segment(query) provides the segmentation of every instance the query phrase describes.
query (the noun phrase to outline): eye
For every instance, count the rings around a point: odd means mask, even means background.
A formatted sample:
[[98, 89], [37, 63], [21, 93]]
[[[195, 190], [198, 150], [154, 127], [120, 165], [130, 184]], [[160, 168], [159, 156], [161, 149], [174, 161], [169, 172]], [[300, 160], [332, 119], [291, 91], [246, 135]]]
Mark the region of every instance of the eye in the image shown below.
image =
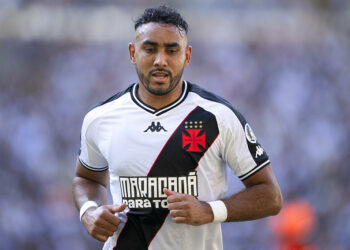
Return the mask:
[[168, 53], [173, 54], [171, 53], [175, 53], [179, 50], [175, 48], [171, 48], [173, 49], [168, 49]]
[[145, 47], [144, 50], [148, 53], [152, 53], [156, 50], [154, 48], [150, 47]]

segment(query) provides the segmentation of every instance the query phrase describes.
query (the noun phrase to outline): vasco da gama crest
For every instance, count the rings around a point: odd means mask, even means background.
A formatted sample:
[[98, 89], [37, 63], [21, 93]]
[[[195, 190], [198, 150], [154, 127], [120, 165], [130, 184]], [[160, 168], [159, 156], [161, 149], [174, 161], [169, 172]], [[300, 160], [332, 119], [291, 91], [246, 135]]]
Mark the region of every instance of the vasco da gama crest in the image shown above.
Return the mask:
[[186, 121], [185, 124], [185, 130], [182, 134], [182, 147], [188, 152], [201, 152], [205, 151], [206, 147], [206, 134], [204, 130], [203, 129], [203, 122], [201, 121]]

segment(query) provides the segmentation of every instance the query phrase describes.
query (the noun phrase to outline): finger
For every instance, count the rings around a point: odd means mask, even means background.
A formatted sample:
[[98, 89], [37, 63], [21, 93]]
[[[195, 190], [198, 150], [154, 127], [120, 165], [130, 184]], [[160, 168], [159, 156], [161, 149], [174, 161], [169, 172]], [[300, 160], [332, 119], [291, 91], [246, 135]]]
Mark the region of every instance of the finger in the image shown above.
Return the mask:
[[99, 234], [95, 235], [92, 235], [94, 238], [102, 242], [106, 242], [108, 239], [110, 237], [105, 235]]
[[118, 227], [121, 221], [119, 217], [109, 211], [108, 212], [103, 214], [101, 218], [111, 224], [117, 227]]
[[108, 213], [104, 214], [103, 218], [113, 225], [118, 226], [120, 223], [121, 222], [118, 216], [115, 215], [116, 212], [120, 212], [124, 210], [126, 208], [126, 204], [124, 202], [123, 204], [119, 206], [115, 205], [108, 205], [106, 206]]
[[110, 231], [100, 227], [94, 227], [91, 233], [92, 236], [96, 238], [98, 238], [98, 237], [103, 240], [104, 240], [105, 237], [105, 240], [108, 240], [106, 239], [114, 234], [114, 232]]
[[117, 231], [118, 227], [117, 225], [113, 224], [106, 220], [97, 220], [95, 224], [96, 224], [96, 226], [103, 228], [111, 232], [113, 232]]
[[126, 207], [126, 203], [122, 203], [121, 205], [106, 205], [106, 208], [109, 209], [110, 212], [115, 213], [124, 211]]
[[165, 194], [169, 197], [171, 195], [173, 195], [180, 194], [176, 192], [168, 189], [166, 188], [163, 189], [163, 190]]
[[187, 221], [187, 218], [185, 217], [172, 217], [173, 222], [177, 223], [177, 224], [181, 223], [185, 223], [186, 225]]
[[102, 242], [106, 242], [108, 238], [107, 236], [101, 235], [93, 235], [94, 238]]
[[183, 217], [187, 218], [188, 213], [186, 212], [188, 211], [182, 210], [172, 210], [171, 209], [170, 214], [173, 218], [178, 217]]
[[185, 202], [181, 201], [175, 201], [169, 202], [168, 200], [168, 210], [184, 210], [185, 208]]
[[178, 193], [174, 195], [172, 195], [167, 197], [167, 202], [170, 203], [181, 202], [186, 200], [186, 196], [183, 194]]

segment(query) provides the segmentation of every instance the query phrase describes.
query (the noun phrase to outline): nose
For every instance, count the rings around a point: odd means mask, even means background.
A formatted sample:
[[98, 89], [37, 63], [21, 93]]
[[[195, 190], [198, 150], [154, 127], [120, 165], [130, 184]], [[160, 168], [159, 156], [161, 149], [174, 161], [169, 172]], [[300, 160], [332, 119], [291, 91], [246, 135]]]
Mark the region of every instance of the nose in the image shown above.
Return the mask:
[[160, 52], [157, 53], [154, 61], [154, 66], [157, 67], [166, 67], [167, 65], [167, 59], [166, 54], [160, 51]]

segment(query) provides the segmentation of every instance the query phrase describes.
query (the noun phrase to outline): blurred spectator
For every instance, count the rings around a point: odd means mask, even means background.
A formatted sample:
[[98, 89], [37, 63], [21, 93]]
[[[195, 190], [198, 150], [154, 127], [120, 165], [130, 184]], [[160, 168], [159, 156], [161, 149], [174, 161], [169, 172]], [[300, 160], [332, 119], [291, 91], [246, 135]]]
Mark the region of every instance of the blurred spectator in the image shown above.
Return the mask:
[[280, 213], [276, 216], [270, 219], [270, 228], [279, 241], [276, 250], [317, 250], [317, 248], [314, 244], [310, 243], [311, 237], [317, 223], [317, 217], [314, 210], [312, 206], [308, 201], [304, 200], [299, 200], [295, 201], [291, 201], [286, 203]]

